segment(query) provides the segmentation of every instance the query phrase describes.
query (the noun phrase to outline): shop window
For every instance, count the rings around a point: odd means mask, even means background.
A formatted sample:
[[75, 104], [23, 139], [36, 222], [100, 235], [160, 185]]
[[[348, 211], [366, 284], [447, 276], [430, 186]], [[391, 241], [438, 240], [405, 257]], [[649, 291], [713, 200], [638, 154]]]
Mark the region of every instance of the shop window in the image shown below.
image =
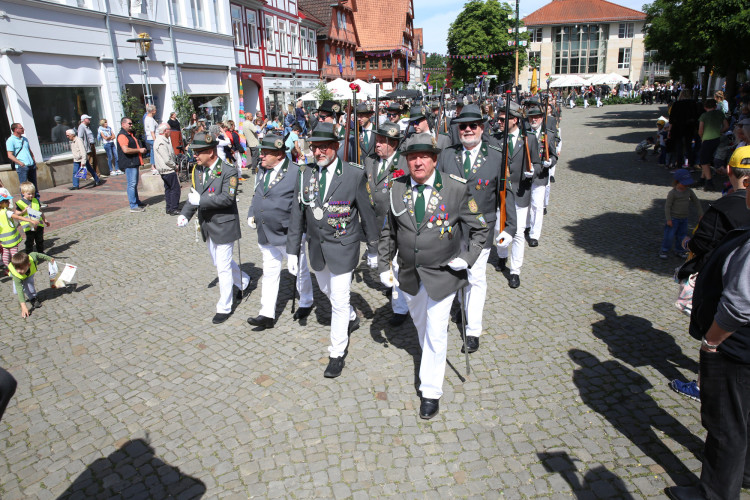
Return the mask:
[[[90, 127], [92, 131], [96, 136], [99, 125], [99, 120], [103, 117], [99, 87], [48, 87], [27, 87], [29, 102], [32, 113], [44, 160], [59, 154], [69, 151], [69, 142], [65, 134], [66, 129], [78, 129], [81, 114], [87, 114], [92, 117]], [[114, 129], [119, 130], [119, 123], [110, 125]]]
[[227, 94], [222, 95], [192, 95], [190, 96], [197, 111], [198, 118], [205, 118], [208, 125], [227, 120], [231, 118], [229, 111], [229, 99]]

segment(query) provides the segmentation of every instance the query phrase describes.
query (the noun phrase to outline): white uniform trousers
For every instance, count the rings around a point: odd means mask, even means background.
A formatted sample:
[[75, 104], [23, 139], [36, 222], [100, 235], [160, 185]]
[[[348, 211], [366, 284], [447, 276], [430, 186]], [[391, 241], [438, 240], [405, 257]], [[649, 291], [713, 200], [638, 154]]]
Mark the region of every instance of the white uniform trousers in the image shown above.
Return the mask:
[[[551, 182], [548, 181], [547, 185], [545, 187], [544, 207], [545, 209], [549, 205], [549, 201], [551, 186]], [[553, 166], [550, 170], [550, 178], [555, 176], [555, 174], [556, 166]], [[558, 149], [558, 153], [559, 155], [559, 151]]]
[[349, 321], [356, 319], [356, 314], [350, 303], [350, 287], [352, 276], [352, 271], [341, 274], [332, 274], [327, 265], [322, 271], [314, 271], [320, 290], [329, 298], [331, 305], [331, 328], [330, 332], [331, 344], [328, 349], [331, 358], [343, 357], [348, 344], [348, 329]]
[[214, 265], [217, 269], [220, 293], [220, 297], [217, 303], [216, 308], [217, 313], [231, 313], [233, 294], [233, 286], [237, 286], [241, 291], [249, 285], [250, 278], [246, 273], [242, 272], [237, 264], [233, 259], [233, 251], [234, 243], [216, 244], [208, 237], [206, 241], [211, 258]]
[[[392, 310], [394, 314], [407, 314], [409, 311], [404, 294], [399, 287], [393, 286], [391, 300]], [[392, 269], [395, 279], [398, 280], [398, 272], [399, 268], [397, 262], [397, 257], [398, 253], [397, 253], [392, 262]]]
[[482, 333], [483, 326], [482, 321], [483, 311], [486, 299], [487, 289], [486, 268], [490, 252], [490, 248], [485, 248], [480, 252], [479, 256], [475, 262], [468, 270], [468, 278], [469, 284], [465, 289], [465, 309], [467, 317], [466, 328], [466, 335], [479, 337]]
[[[523, 263], [525, 248], [525, 234], [524, 236], [525, 227], [524, 223], [527, 219], [529, 207], [518, 207], [516, 204], [517, 229], [510, 247], [510, 263], [509, 267], [510, 273], [520, 275], [520, 271]], [[497, 248], [499, 258], [507, 258], [509, 251], [507, 246], [506, 248]]]
[[533, 185], [531, 191], [531, 199], [527, 225], [530, 229], [529, 234], [529, 238], [538, 240], [540, 238], [543, 222], [545, 203], [547, 188], [549, 184], [549, 179], [546, 185]]
[[443, 395], [442, 387], [444, 379], [447, 351], [447, 331], [449, 322], [451, 305], [455, 296], [455, 292], [437, 302], [429, 297], [423, 284], [420, 284], [418, 292], [415, 296], [404, 293], [411, 316], [417, 330], [422, 353], [419, 373], [420, 385], [419, 389], [423, 398], [438, 399]]
[[[286, 249], [284, 245], [276, 246], [259, 244], [263, 260], [263, 268], [260, 315], [274, 319], [279, 287], [282, 263], [286, 255]], [[311, 307], [313, 303], [313, 295], [312, 282], [308, 266], [303, 237], [298, 262], [298, 274], [295, 279], [296, 289], [300, 296], [299, 307]]]

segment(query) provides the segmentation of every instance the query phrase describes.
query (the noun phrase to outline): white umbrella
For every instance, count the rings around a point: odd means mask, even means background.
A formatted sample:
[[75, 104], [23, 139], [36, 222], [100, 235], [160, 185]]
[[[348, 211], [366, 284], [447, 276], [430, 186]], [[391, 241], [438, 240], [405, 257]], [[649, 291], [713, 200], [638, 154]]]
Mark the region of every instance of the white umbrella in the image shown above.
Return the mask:
[[[351, 99], [352, 95], [352, 89], [349, 87], [350, 83], [340, 78], [338, 78], [326, 84], [326, 86], [334, 95], [334, 99], [339, 100], [344, 100]], [[360, 84], [361, 89], [356, 96], [358, 100], [365, 100], [369, 97], [367, 92], [364, 87]], [[374, 88], [372, 91], [372, 95], [374, 98]]]
[[591, 83], [594, 85], [601, 85], [606, 84], [611, 85], [615, 85], [619, 83], [625, 83], [629, 80], [623, 76], [613, 72], [613, 73], [604, 74], [600, 74], [594, 75], [591, 79]]
[[361, 89], [358, 95], [358, 99], [361, 94], [366, 94], [368, 98], [374, 98], [376, 94], [376, 85], [372, 84], [360, 79], [355, 79], [352, 83], [359, 85]]
[[583, 85], [590, 85], [590, 82], [577, 75], [565, 75], [553, 81], [550, 85], [551, 88], [574, 87], [579, 87]]

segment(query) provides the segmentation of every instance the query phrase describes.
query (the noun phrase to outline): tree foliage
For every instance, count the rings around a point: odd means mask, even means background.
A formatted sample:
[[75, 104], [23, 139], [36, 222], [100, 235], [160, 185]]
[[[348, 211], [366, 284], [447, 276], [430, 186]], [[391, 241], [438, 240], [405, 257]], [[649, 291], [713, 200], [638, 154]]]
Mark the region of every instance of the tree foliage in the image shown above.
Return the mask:
[[319, 104], [326, 100], [334, 100], [334, 95], [332, 91], [330, 91], [326, 85], [326, 82], [321, 80], [316, 86], [314, 91], [317, 100]]
[[123, 117], [130, 117], [133, 123], [132, 131], [137, 137], [141, 137], [144, 131], [143, 122], [143, 116], [145, 113], [145, 106], [141, 98], [140, 98], [131, 94], [131, 92], [126, 88], [121, 91], [121, 103], [123, 111]]
[[192, 114], [196, 112], [192, 100], [188, 94], [184, 93], [173, 93], [172, 98], [173, 109], [177, 115], [177, 118], [183, 128], [189, 125]]
[[440, 54], [434, 53], [427, 56], [425, 62], [424, 66], [430, 68], [444, 68], [446, 65], [446, 58]]
[[[453, 56], [492, 54], [511, 51], [513, 47], [508, 47], [508, 40], [514, 40], [515, 35], [508, 33], [508, 29], [514, 27], [516, 21], [508, 19], [509, 15], [516, 15], [508, 3], [501, 3], [497, 0], [472, 0], [465, 4], [464, 8], [449, 28], [447, 44], [449, 54]], [[468, 83], [475, 83], [475, 77], [485, 71], [491, 74], [497, 74], [500, 81], [514, 80], [515, 71], [515, 56], [513, 54], [483, 59], [451, 59], [454, 88], [460, 79]], [[526, 52], [523, 47], [519, 47], [519, 68], [523, 67], [526, 60]], [[527, 40], [529, 34], [521, 33], [518, 40]]]

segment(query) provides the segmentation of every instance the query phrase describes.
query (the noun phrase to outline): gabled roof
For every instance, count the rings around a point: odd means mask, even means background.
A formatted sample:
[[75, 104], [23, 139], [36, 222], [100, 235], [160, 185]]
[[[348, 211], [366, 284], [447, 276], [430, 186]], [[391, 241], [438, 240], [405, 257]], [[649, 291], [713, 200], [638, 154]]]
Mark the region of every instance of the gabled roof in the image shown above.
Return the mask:
[[301, 18], [321, 25], [325, 27], [325, 23], [324, 23], [316, 17], [311, 14], [300, 7], [298, 10]]
[[356, 20], [350, 28], [348, 25], [346, 30], [341, 30], [336, 26], [332, 26], [333, 20], [332, 16], [333, 8], [338, 7], [343, 7], [344, 9], [353, 10], [352, 0], [299, 0], [299, 6], [304, 12], [317, 20], [329, 30], [325, 34], [333, 33], [332, 38], [341, 40], [358, 46], [359, 41], [359, 37]]
[[404, 33], [408, 30], [406, 23], [407, 15], [411, 0], [356, 0], [356, 9], [354, 13], [354, 17], [360, 42], [359, 51], [376, 50], [387, 50], [403, 46]]
[[321, 22], [325, 26], [330, 26], [332, 9], [331, 7], [332, 3], [336, 3], [335, 0], [299, 0], [299, 6], [303, 9], [305, 13], [310, 15]]
[[647, 14], [604, 0], [552, 0], [550, 3], [523, 18], [524, 25], [529, 26], [573, 24], [574, 23], [592, 23], [610, 21], [645, 20]]

